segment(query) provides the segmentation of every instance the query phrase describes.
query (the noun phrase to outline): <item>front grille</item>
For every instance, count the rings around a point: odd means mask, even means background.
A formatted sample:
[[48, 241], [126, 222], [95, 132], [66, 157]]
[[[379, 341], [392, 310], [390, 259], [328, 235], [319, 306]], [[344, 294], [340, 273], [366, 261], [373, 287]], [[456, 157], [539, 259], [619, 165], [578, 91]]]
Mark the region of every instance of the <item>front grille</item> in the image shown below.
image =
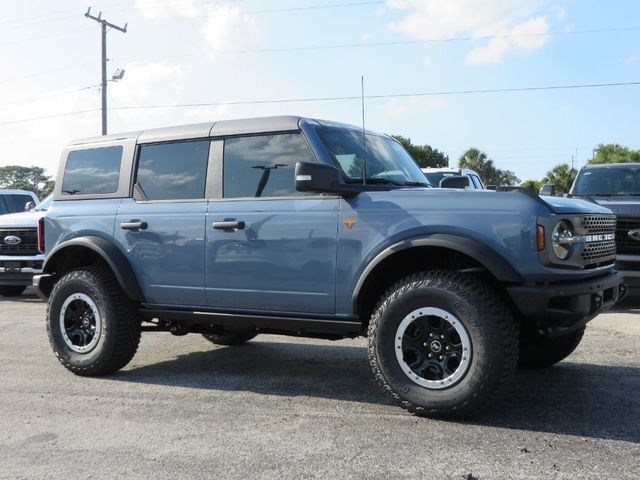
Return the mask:
[[[0, 255], [7, 255], [24, 256], [35, 255], [39, 253], [37, 245], [37, 231], [34, 227], [30, 229], [16, 229], [12, 230], [6, 229], [0, 229]], [[5, 239], [11, 236], [20, 237], [21, 241], [18, 245], [10, 245], [5, 242]]]
[[628, 236], [628, 231], [633, 230], [640, 229], [640, 218], [620, 217], [617, 222], [616, 235], [617, 252], [620, 254], [628, 254], [635, 255], [640, 254], [640, 241], [634, 239]]
[[[616, 253], [616, 242], [614, 238], [610, 240], [604, 240], [594, 241], [586, 243], [584, 248], [580, 254], [586, 268], [593, 268], [614, 260]], [[597, 235], [612, 234], [616, 232], [616, 217], [611, 215], [587, 215], [582, 218], [582, 226], [585, 235]]]

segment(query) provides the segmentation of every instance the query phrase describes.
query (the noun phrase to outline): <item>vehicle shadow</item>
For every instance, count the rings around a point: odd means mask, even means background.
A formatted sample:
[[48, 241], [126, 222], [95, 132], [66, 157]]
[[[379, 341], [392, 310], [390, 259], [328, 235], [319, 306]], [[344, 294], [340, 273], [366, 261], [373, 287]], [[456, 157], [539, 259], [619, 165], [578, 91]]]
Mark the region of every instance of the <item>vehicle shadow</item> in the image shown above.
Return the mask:
[[[239, 347], [213, 347], [209, 350], [182, 355], [169, 361], [130, 369], [111, 376], [112, 380], [128, 382], [228, 391], [249, 391], [259, 394], [291, 397], [306, 396], [359, 402], [380, 405], [391, 405], [392, 401], [385, 396], [371, 374], [368, 366], [367, 351], [364, 347], [268, 342], [253, 342]], [[640, 442], [640, 367], [624, 366], [611, 366], [564, 362], [548, 370], [518, 372], [515, 381], [495, 400], [469, 421], [477, 425], [598, 438]]]

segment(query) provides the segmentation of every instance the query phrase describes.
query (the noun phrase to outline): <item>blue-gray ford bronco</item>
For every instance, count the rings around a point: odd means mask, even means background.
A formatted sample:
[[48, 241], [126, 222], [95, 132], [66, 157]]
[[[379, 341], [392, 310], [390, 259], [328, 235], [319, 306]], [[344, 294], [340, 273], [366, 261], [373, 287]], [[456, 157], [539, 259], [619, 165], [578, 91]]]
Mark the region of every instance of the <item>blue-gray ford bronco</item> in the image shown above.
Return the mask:
[[281, 334], [332, 339], [366, 336], [372, 372], [384, 389], [404, 408], [421, 416], [464, 417], [493, 396], [518, 368], [546, 368], [568, 356], [580, 342], [587, 322], [620, 299], [627, 291], [614, 267], [616, 218], [608, 209], [584, 200], [540, 197], [524, 191], [500, 192], [431, 188], [410, 155], [392, 137], [333, 122], [286, 116], [226, 121], [100, 137], [72, 143], [63, 151], [52, 206], [39, 225], [39, 241], [46, 254], [43, 274], [34, 278], [35, 289], [48, 301], [47, 330], [54, 353], [65, 367], [77, 375], [104, 375], [125, 367], [137, 350], [142, 332], [199, 333], [216, 345], [239, 345], [261, 334]]

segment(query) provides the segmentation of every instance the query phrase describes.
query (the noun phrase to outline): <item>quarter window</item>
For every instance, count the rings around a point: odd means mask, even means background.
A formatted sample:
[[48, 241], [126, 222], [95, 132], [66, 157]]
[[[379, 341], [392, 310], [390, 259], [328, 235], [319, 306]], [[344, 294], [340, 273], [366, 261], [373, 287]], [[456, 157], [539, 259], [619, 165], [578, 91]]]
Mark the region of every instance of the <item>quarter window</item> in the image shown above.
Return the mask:
[[160, 144], [142, 146], [140, 150], [136, 180], [149, 200], [163, 200], [200, 199], [204, 198], [210, 140], [195, 141]]
[[123, 150], [122, 146], [107, 147], [72, 151], [68, 155], [63, 180], [62, 195], [109, 194], [117, 192], [118, 188], [121, 161]]
[[225, 139], [224, 156], [224, 197], [228, 198], [249, 197], [271, 197], [301, 195], [295, 188], [294, 172], [296, 162], [313, 162], [314, 158], [300, 133], [289, 133]]

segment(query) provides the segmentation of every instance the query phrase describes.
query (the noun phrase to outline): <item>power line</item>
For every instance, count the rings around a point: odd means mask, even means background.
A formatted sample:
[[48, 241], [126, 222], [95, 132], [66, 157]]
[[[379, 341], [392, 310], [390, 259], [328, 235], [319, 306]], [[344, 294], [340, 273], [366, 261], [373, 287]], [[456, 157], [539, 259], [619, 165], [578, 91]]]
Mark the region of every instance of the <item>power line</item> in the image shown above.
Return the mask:
[[0, 121], [0, 125], [7, 125], [23, 123], [33, 121], [64, 117], [96, 112], [101, 110], [97, 108], [94, 109], [84, 110], [68, 112], [43, 116], [26, 118], [24, 119], [1, 122]]
[[[368, 95], [363, 98], [371, 100], [378, 99], [435, 96], [462, 95], [525, 92], [563, 90], [632, 86], [640, 86], [640, 81], [633, 82], [617, 82], [584, 84], [562, 85], [533, 86], [529, 87], [487, 89], [471, 90], [462, 90], [442, 91], [407, 93]], [[125, 106], [114, 107], [113, 110], [134, 110], [176, 108], [192, 108], [231, 105], [248, 105], [294, 103], [300, 103], [334, 101], [362, 100], [362, 96], [358, 95], [350, 96], [317, 97], [236, 101], [177, 104], [153, 105]], [[5, 125], [35, 120], [93, 112], [100, 109], [93, 109], [39, 117], [3, 122], [0, 125]]]
[[0, 110], [5, 110], [15, 108], [34, 103], [36, 103], [53, 98], [70, 94], [75, 93], [80, 91], [89, 90], [98, 86], [94, 85], [74, 89], [57, 92], [54, 92], [50, 94], [44, 95], [30, 99], [19, 101], [9, 104], [0, 106]]
[[[577, 89], [610, 87], [633, 86], [640, 85], [640, 81], [634, 82], [597, 83], [589, 84], [559, 85], [536, 86], [512, 88], [505, 88], [470, 90], [439, 91], [372, 95], [367, 95], [364, 99], [378, 99], [458, 95], [523, 92], [534, 91], [562, 90]], [[122, 110], [129, 109], [149, 109], [172, 108], [188, 108], [233, 105], [246, 105], [265, 104], [288, 103], [298, 103], [332, 101], [357, 100], [361, 100], [361, 96], [355, 96], [318, 97], [314, 97], [285, 99], [277, 99], [216, 102], [177, 104], [129, 106], [122, 106], [117, 108]]]

